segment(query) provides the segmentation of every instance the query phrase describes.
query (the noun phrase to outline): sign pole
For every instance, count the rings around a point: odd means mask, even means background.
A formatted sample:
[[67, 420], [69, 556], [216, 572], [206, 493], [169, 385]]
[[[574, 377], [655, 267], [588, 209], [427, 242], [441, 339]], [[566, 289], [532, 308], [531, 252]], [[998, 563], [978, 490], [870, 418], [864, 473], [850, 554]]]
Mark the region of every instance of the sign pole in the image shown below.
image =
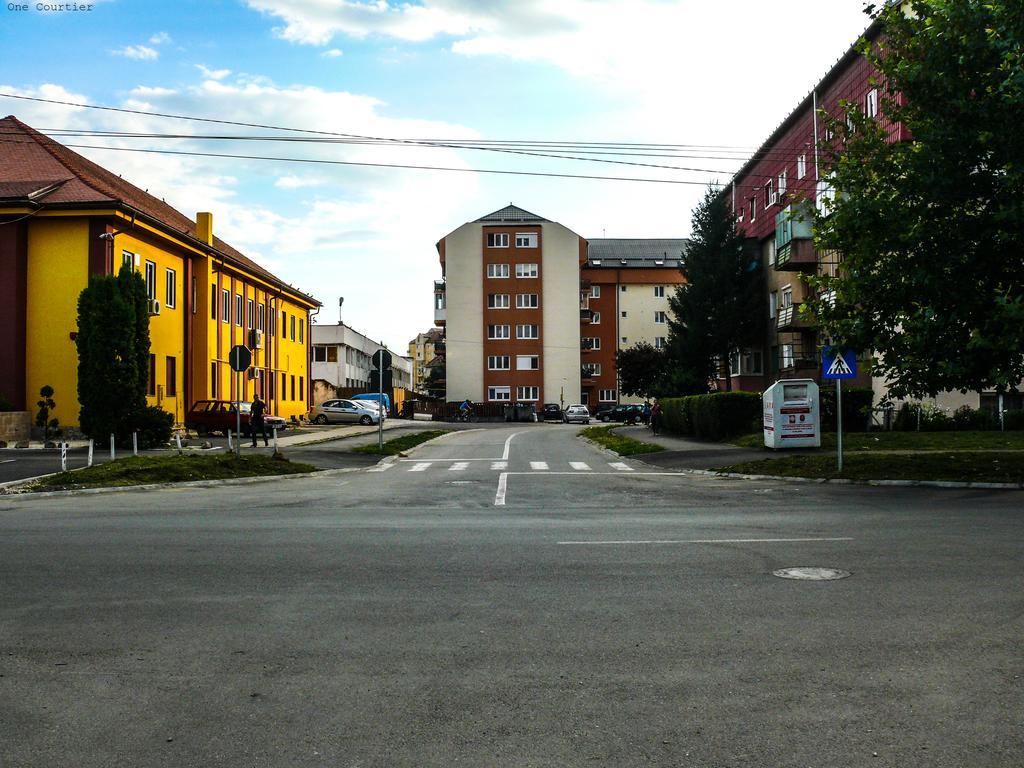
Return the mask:
[[[379, 359], [378, 372], [378, 409], [383, 408], [383, 386], [384, 364], [384, 357], [380, 349], [377, 354]], [[379, 413], [378, 424], [378, 447], [381, 452], [383, 451], [383, 415]]]
[[843, 421], [842, 398], [842, 379], [836, 379], [836, 398], [837, 420], [837, 449], [838, 471], [841, 474], [843, 470]]
[[236, 371], [235, 382], [235, 398], [236, 420], [236, 458], [240, 458], [241, 439], [240, 422], [240, 404], [241, 382], [241, 373]]

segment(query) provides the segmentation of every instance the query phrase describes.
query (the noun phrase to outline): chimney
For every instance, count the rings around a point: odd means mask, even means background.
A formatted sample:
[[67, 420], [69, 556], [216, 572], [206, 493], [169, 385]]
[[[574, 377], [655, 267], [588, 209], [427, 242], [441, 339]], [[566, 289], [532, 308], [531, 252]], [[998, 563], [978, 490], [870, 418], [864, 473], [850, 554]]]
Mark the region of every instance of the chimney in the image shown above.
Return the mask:
[[213, 245], [213, 215], [209, 212], [200, 212], [196, 214], [196, 232], [197, 238], [209, 245]]

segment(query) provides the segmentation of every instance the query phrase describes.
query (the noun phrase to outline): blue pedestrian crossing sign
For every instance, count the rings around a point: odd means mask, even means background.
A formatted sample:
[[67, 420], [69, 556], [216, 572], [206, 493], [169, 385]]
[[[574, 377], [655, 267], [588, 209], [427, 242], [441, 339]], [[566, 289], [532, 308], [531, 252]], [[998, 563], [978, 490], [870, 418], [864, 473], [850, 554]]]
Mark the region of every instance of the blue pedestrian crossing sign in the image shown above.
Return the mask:
[[857, 375], [857, 362], [855, 350], [825, 347], [822, 352], [822, 379], [828, 380], [841, 379], [854, 379]]

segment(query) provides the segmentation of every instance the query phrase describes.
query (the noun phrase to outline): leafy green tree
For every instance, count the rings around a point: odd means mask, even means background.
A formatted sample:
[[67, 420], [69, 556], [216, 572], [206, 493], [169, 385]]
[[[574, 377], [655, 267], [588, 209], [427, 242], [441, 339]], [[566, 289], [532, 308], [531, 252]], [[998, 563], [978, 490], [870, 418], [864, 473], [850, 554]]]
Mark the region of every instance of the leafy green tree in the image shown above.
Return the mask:
[[642, 342], [616, 352], [615, 359], [619, 380], [620, 393], [647, 398], [660, 395], [664, 384], [667, 358], [665, 352], [656, 348], [647, 342]]
[[717, 374], [716, 359], [726, 362], [734, 349], [763, 345], [766, 317], [764, 279], [758, 251], [747, 244], [736, 228], [736, 218], [730, 210], [725, 196], [710, 188], [694, 211], [691, 238], [680, 268], [684, 281], [669, 300], [672, 316], [669, 323], [667, 382], [675, 390], [673, 394], [706, 393], [709, 381]]
[[[897, 3], [874, 11], [883, 33], [873, 42], [861, 41], [861, 49], [877, 70], [883, 120], [865, 115], [861, 105], [843, 104], [843, 115], [832, 115], [834, 139], [821, 148], [835, 193], [815, 220], [816, 247], [842, 255], [838, 275], [817, 280], [824, 297], [809, 304], [824, 332], [839, 344], [874, 353], [874, 373], [890, 380], [890, 392], [898, 397], [934, 395], [940, 391], [1013, 387], [1024, 377], [1024, 133], [1020, 128], [1024, 107], [1024, 17], [1019, 0], [914, 0], [912, 16], [905, 14]], [[893, 140], [894, 125], [901, 127], [903, 141]]]
[[78, 397], [81, 408], [80, 425], [85, 434], [99, 441], [106, 441], [112, 433], [120, 443], [127, 441], [146, 407], [146, 396], [150, 342], [148, 328], [147, 298], [144, 281], [130, 266], [124, 265], [117, 276], [92, 276], [78, 299], [78, 327], [76, 342], [79, 357], [78, 374]]

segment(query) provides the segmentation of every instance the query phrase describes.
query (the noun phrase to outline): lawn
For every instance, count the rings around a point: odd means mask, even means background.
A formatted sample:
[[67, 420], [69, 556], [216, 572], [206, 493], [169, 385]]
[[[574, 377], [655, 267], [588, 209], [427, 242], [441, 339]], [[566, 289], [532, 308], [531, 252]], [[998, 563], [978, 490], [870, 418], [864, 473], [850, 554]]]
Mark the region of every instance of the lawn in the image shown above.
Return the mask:
[[292, 462], [280, 456], [276, 457], [259, 454], [244, 455], [237, 459], [233, 454], [216, 455], [152, 456], [128, 457], [77, 471], [60, 473], [42, 479], [32, 486], [33, 490], [41, 491], [70, 488], [112, 487], [201, 480], [215, 480], [248, 477], [284, 475], [317, 471], [313, 466]]
[[835, 455], [806, 454], [786, 456], [782, 458], [759, 460], [721, 467], [716, 471], [793, 477], [840, 478], [859, 480], [925, 480], [1016, 483], [1024, 483], [1024, 452], [986, 452], [950, 451], [906, 454], [873, 454], [866, 452], [844, 453], [844, 470], [841, 474], [837, 472]]
[[421, 432], [410, 434], [384, 442], [382, 449], [377, 443], [373, 443], [353, 448], [353, 452], [376, 455], [398, 455], [418, 445], [448, 433], [451, 430], [429, 430]]
[[590, 427], [582, 430], [579, 435], [595, 442], [604, 447], [609, 449], [622, 456], [627, 456], [657, 452], [664, 450], [662, 446], [639, 441], [629, 437], [613, 434], [612, 431], [622, 425], [614, 425], [602, 427]]
[[[944, 432], [890, 432], [844, 433], [844, 452], [849, 451], [990, 451], [1024, 450], [1024, 431], [1001, 432], [997, 431], [948, 431]], [[763, 448], [763, 433], [756, 433], [731, 440], [734, 444], [749, 448]], [[823, 433], [822, 438], [822, 449], [834, 449], [836, 445], [836, 433]]]

